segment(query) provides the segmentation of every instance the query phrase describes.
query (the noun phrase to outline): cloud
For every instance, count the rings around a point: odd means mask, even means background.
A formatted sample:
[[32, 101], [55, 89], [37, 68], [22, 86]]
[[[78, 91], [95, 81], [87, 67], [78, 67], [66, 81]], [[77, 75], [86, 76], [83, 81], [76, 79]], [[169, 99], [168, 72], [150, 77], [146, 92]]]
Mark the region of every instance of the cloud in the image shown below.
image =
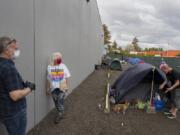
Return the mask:
[[101, 16], [103, 23], [107, 24], [111, 32], [113, 40], [117, 40], [120, 46], [125, 46], [124, 44], [130, 43], [135, 36], [138, 38], [143, 47], [147, 46], [150, 47], [162, 47], [165, 49], [180, 49], [180, 20], [180, 0], [174, 0], [172, 3], [172, 0], [115, 0], [98, 0], [99, 7]]

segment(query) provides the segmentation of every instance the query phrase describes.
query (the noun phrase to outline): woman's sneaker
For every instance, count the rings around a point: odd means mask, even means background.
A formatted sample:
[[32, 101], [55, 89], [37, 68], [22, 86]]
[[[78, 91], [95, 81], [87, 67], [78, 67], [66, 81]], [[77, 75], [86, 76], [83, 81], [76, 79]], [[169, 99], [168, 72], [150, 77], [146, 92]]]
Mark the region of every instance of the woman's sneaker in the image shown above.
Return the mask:
[[63, 119], [63, 113], [61, 112], [59, 112], [56, 116], [54, 120], [54, 123], [57, 124]]

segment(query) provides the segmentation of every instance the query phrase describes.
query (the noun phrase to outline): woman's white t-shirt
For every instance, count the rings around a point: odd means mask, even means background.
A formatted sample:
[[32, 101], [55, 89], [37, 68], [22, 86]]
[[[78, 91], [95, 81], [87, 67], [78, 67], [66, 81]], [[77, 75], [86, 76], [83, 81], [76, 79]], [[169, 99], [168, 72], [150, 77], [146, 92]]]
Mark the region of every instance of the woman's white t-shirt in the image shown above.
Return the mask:
[[67, 77], [68, 79], [71, 75], [68, 68], [67, 67], [64, 63], [61, 63], [61, 64], [53, 66], [52, 65], [48, 65], [47, 71], [48, 71], [47, 79], [49, 80], [50, 84], [50, 89], [53, 90], [56, 88], [60, 88], [60, 82], [66, 79]]

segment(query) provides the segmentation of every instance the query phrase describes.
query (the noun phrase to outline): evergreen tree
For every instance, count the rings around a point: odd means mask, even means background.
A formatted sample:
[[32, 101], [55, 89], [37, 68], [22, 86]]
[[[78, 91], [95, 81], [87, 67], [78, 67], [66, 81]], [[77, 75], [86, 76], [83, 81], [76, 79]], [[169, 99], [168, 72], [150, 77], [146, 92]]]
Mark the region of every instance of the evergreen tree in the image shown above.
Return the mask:
[[105, 44], [110, 45], [111, 41], [111, 36], [110, 31], [109, 31], [107, 26], [104, 24], [103, 24], [104, 38], [104, 44], [107, 45]]
[[118, 45], [116, 41], [114, 41], [112, 46], [114, 50], [115, 49], [118, 49]]
[[123, 50], [121, 46], [119, 46], [118, 49], [119, 50], [122, 52]]
[[149, 51], [149, 48], [145, 48], [144, 51]]
[[138, 44], [139, 40], [135, 37], [134, 36], [132, 43], [132, 44], [134, 47], [135, 51], [141, 51], [142, 50]]

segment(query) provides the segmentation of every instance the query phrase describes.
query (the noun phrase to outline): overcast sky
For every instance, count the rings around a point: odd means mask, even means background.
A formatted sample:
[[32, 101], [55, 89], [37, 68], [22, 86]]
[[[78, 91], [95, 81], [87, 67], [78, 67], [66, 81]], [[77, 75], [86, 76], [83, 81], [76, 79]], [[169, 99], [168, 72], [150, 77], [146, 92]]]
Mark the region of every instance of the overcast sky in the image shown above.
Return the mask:
[[135, 35], [139, 40], [139, 44], [141, 48], [148, 47], [161, 47], [167, 50], [172, 49], [180, 49], [180, 0], [97, 0], [98, 2], [100, 12], [101, 16], [102, 22], [108, 26], [111, 32], [112, 38], [116, 40], [119, 45], [124, 46], [131, 42]]

